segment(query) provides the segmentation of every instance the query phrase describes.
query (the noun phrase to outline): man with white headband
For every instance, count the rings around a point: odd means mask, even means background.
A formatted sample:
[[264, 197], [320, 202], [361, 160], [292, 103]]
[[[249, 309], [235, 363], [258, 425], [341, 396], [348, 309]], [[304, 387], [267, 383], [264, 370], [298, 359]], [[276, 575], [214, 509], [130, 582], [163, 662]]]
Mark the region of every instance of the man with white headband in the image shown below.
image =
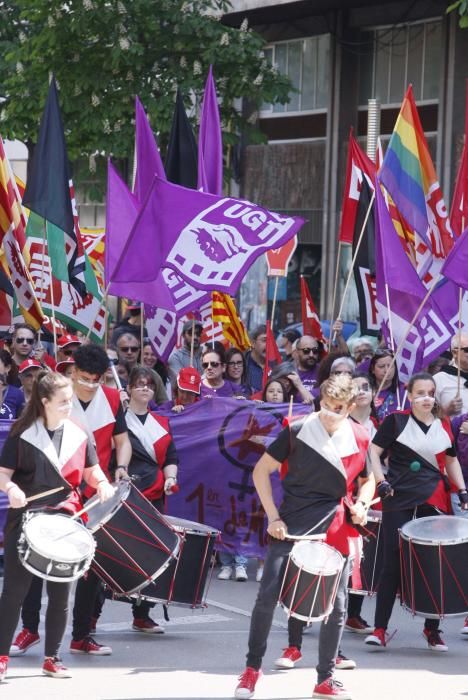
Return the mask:
[[[350, 378], [340, 376], [325, 381], [320, 388], [320, 411], [290, 423], [270, 445], [253, 470], [253, 480], [268, 521], [268, 533], [272, 539], [267, 552], [262, 580], [252, 614], [246, 668], [235, 691], [235, 698], [252, 698], [260, 675], [262, 661], [289, 554], [294, 543], [286, 538], [290, 535], [303, 535], [313, 530], [313, 534], [326, 533], [326, 542], [342, 553], [345, 561], [332, 611], [320, 630], [317, 672], [318, 676], [312, 697], [349, 700], [352, 696], [333, 676], [347, 609], [347, 586], [349, 574], [349, 539], [357, 536], [356, 530], [346, 519], [344, 499], [351, 497], [356, 480], [359, 488], [356, 503], [348, 508], [354, 524], [366, 523], [367, 510], [374, 493], [375, 483], [373, 477], [366, 473], [366, 455], [370, 436], [362, 426], [347, 419], [356, 391]], [[281, 472], [283, 491], [283, 501], [278, 511], [272, 496], [271, 476], [276, 470]], [[290, 644], [300, 645], [303, 623], [298, 620], [297, 641], [290, 639]]]

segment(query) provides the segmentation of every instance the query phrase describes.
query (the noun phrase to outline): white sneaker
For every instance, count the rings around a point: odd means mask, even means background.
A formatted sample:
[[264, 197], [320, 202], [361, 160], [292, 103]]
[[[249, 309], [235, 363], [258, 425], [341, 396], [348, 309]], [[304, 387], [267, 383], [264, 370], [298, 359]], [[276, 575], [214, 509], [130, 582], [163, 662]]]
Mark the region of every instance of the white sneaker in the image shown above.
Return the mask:
[[460, 634], [464, 635], [468, 635], [468, 617], [466, 617], [464, 621], [464, 626], [461, 628], [460, 633]]
[[248, 580], [247, 572], [245, 566], [241, 565], [239, 565], [235, 567], [235, 577], [236, 581], [243, 582]]
[[260, 583], [263, 577], [263, 570], [264, 572], [263, 566], [259, 567], [258, 568], [256, 574], [256, 581]]
[[232, 567], [230, 566], [223, 566], [220, 571], [217, 577], [220, 580], [228, 580], [231, 578], [232, 572]]

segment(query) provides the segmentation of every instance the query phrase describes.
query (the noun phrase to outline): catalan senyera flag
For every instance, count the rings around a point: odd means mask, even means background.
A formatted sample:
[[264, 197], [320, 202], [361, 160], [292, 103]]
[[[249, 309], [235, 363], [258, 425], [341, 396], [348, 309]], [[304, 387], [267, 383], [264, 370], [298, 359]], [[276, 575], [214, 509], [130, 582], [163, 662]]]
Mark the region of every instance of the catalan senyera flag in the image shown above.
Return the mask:
[[83, 246], [91, 264], [101, 289], [105, 289], [104, 278], [105, 239], [105, 230], [102, 228], [85, 228], [81, 227], [81, 237]]
[[227, 294], [216, 291], [212, 292], [212, 312], [213, 322], [217, 321], [222, 324], [224, 337], [238, 349], [244, 351], [250, 348], [250, 343], [248, 335], [244, 325], [237, 312], [235, 304], [232, 298]]
[[22, 255], [25, 248], [25, 221], [21, 205], [21, 201], [13, 174], [4, 149], [3, 141], [0, 136], [0, 229], [1, 263], [6, 273], [9, 278], [21, 312], [25, 321], [37, 329], [41, 326], [44, 316], [40, 305], [35, 293], [33, 283], [27, 267], [27, 262]]
[[445, 204], [414, 99], [411, 84], [407, 91], [388, 146], [380, 171], [379, 178], [393, 199], [394, 203], [409, 225], [430, 248], [435, 258], [444, 259], [453, 245], [453, 237]]

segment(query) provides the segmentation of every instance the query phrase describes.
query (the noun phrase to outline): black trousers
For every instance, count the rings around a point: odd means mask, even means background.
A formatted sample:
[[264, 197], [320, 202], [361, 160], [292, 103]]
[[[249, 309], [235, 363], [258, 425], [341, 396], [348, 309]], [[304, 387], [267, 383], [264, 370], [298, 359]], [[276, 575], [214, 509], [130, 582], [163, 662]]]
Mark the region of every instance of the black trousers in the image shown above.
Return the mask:
[[[267, 646], [267, 641], [271, 626], [276, 605], [278, 601], [287, 560], [293, 544], [286, 541], [274, 541], [269, 545], [264, 565], [264, 572], [252, 614], [248, 644], [247, 665], [256, 669], [260, 669]], [[344, 568], [340, 580], [333, 610], [327, 620], [321, 623], [319, 638], [319, 656], [317, 668], [318, 683], [322, 682], [333, 675], [335, 663], [339, 648], [345, 620], [347, 607], [347, 589], [349, 574], [349, 559], [346, 559]], [[289, 645], [301, 647], [303, 623], [296, 619], [289, 629]]]
[[[20, 533], [20, 526], [5, 533], [4, 550], [4, 581], [2, 594], [0, 600], [0, 655], [8, 656], [15, 630], [19, 620], [21, 607], [27, 595], [34, 576], [20, 562], [17, 551], [17, 544]], [[48, 603], [45, 622], [45, 656], [58, 656], [61, 642], [66, 629], [70, 584], [47, 581]]]
[[[393, 511], [383, 511], [382, 518], [383, 550], [383, 568], [380, 576], [376, 602], [375, 621], [375, 627], [387, 629], [400, 583], [400, 567], [399, 536], [398, 529], [415, 517], [423, 517], [437, 515], [437, 511], [430, 506], [423, 505], [415, 508]], [[439, 619], [425, 619], [425, 628], [432, 630], [437, 630], [439, 625]]]

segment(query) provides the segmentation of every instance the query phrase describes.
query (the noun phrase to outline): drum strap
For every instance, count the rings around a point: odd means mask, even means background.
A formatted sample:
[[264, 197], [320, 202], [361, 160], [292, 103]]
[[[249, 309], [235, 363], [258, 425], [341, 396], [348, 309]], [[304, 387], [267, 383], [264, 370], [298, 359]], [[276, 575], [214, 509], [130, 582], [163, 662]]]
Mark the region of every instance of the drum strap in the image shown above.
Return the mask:
[[335, 514], [335, 506], [330, 512], [325, 515], [320, 521], [304, 534], [303, 537], [305, 537], [315, 531], [316, 529], [330, 518], [332, 518]]

